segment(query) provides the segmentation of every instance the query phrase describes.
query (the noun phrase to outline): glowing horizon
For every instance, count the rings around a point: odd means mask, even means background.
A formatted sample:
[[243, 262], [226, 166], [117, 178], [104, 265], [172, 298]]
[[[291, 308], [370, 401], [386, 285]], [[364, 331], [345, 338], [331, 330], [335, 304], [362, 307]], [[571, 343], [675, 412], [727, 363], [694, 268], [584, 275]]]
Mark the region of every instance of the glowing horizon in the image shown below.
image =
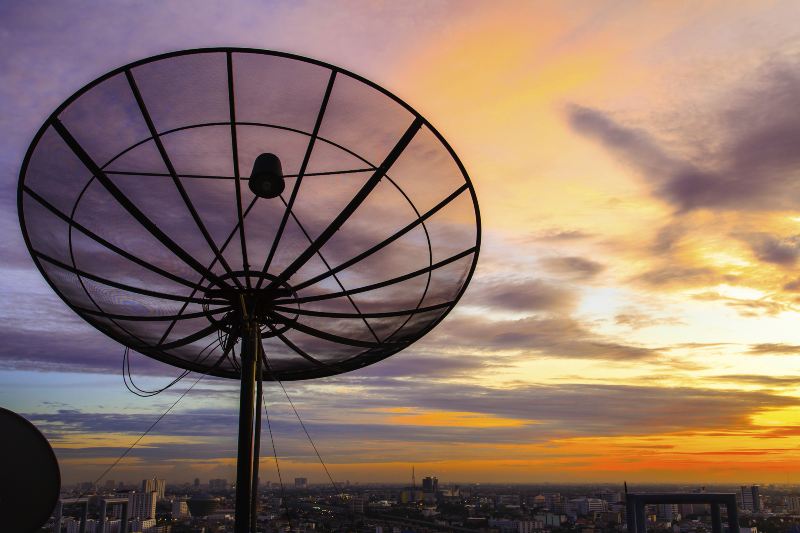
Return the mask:
[[[788, 483], [800, 475], [800, 274], [800, 204], [793, 178], [800, 179], [800, 74], [800, 37], [794, 27], [800, 7], [793, 3], [665, 5], [522, 2], [497, 6], [477, 2], [380, 4], [363, 3], [238, 3], [231, 10], [178, 3], [134, 9], [121, 3], [99, 6], [86, 20], [59, 4], [3, 5], [0, 41], [16, 52], [0, 60], [7, 82], [0, 89], [4, 134], [1, 224], [5, 235], [2, 286], [8, 302], [1, 314], [5, 341], [0, 352], [0, 404], [29, 417], [52, 440], [67, 484], [95, 478], [190, 382], [148, 400], [129, 396], [117, 375], [123, 349], [77, 318], [51, 293], [27, 255], [15, 214], [17, 171], [35, 130], [61, 101], [94, 77], [130, 61], [170, 50], [222, 45], [278, 49], [324, 60], [362, 74], [409, 102], [443, 134], [466, 166], [477, 191], [483, 223], [483, 246], [477, 272], [462, 301], [445, 321], [408, 350], [362, 370], [314, 382], [286, 384], [337, 481], [399, 481], [416, 472], [458, 482], [589, 482]], [[108, 478], [135, 481], [157, 474], [171, 482], [235, 477], [237, 384], [205, 379]], [[320, 484], [325, 477], [279, 389], [267, 388], [284, 478], [303, 477]], [[166, 383], [176, 370], [138, 357], [132, 362], [145, 388]], [[263, 447], [261, 480], [276, 481], [269, 448]]]

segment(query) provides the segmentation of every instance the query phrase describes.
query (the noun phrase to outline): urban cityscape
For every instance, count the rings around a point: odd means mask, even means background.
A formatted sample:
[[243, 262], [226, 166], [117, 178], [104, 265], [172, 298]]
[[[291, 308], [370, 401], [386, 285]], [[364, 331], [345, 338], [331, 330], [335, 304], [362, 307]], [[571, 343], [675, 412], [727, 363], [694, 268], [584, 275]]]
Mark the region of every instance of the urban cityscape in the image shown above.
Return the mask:
[[0, 296], [0, 533], [800, 533], [800, 1], [464, 0], [173, 0], [149, 3], [126, 0], [1, 0], [0, 13]]
[[[420, 533], [449, 532], [496, 533], [595, 533], [632, 531], [626, 509], [626, 486], [606, 484], [588, 485], [539, 485], [455, 484], [441, 482], [433, 475], [405, 485], [350, 483], [339, 485], [309, 483], [309, 479], [300, 477], [283, 483], [264, 482], [259, 486], [257, 528], [262, 532]], [[234, 488], [229, 480], [219, 478], [204, 480], [197, 478], [192, 483], [172, 484], [163, 479], [146, 479], [135, 485], [107, 480], [97, 487], [91, 482], [80, 483], [63, 492], [56, 514], [42, 531], [50, 533], [122, 533], [122, 520], [127, 515], [127, 533], [226, 533], [234, 531]], [[739, 515], [740, 533], [800, 532], [800, 486], [772, 485], [729, 486], [636, 486], [639, 493], [662, 492], [701, 495], [711, 491], [735, 494]], [[666, 503], [645, 506], [646, 529], [672, 533], [703, 533], [713, 531], [710, 505]], [[726, 524], [721, 531], [730, 532]]]

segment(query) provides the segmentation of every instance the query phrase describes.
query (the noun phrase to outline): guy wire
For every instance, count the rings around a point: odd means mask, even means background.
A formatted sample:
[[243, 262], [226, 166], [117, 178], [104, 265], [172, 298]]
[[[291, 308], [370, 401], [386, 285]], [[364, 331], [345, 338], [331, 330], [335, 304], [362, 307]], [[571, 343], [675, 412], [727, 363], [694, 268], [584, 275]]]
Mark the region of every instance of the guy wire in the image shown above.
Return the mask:
[[[168, 407], [166, 411], [162, 414], [146, 429], [144, 433], [137, 438], [111, 465], [106, 468], [100, 476], [96, 479], [92, 485], [94, 487], [115, 467], [127, 456], [130, 452], [173, 408], [207, 375], [212, 371], [216, 369], [225, 358], [225, 354], [223, 354], [216, 363], [200, 375], [196, 381], [188, 388]], [[82, 498], [91, 490], [91, 486], [79, 496], [78, 499]]]
[[265, 351], [262, 349], [262, 353], [264, 357], [265, 366], [272, 379], [278, 383], [287, 399], [303, 430], [320, 462], [335, 491], [340, 492], [340, 489], [333, 479], [324, 461], [299, 414], [281, 381], [271, 372], [269, 361]]

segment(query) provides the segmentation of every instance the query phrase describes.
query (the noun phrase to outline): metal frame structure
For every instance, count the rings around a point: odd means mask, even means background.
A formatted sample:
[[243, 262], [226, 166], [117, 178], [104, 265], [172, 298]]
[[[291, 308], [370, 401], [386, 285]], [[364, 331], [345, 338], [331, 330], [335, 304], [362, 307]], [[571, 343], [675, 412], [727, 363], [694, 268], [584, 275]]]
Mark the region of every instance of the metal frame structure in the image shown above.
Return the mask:
[[628, 529], [628, 533], [646, 533], [646, 527], [645, 506], [649, 504], [680, 504], [684, 503], [707, 504], [711, 505], [712, 533], [722, 533], [721, 504], [726, 506], [729, 529], [729, 533], [739, 533], [738, 512], [735, 494], [731, 493], [627, 493], [626, 498], [626, 509]]
[[128, 524], [130, 511], [128, 498], [102, 498], [101, 501], [99, 520], [97, 527], [97, 533], [106, 533], [107, 515], [108, 506], [122, 506], [121, 521], [120, 527], [118, 533], [128, 533]]
[[86, 531], [88, 512], [89, 498], [69, 498], [67, 499], [58, 499], [54, 512], [54, 523], [53, 530], [60, 533], [62, 524], [63, 514], [63, 507], [68, 506], [81, 505], [79, 533], [85, 533]]
[[[241, 380], [236, 516], [236, 532], [255, 530], [261, 380], [300, 380], [329, 376], [367, 366], [400, 351], [432, 330], [460, 300], [476, 268], [480, 246], [481, 226], [476, 194], [465, 168], [449, 144], [427, 120], [399, 98], [367, 79], [335, 66], [292, 54], [244, 48], [207, 48], [163, 54], [125, 65], [95, 80], [71, 96], [50, 115], [35, 136], [22, 165], [18, 195], [18, 211], [24, 239], [35, 264], [55, 292], [77, 314], [129, 348], [166, 363], [188, 370]], [[299, 173], [285, 177], [295, 179], [288, 198], [280, 197], [285, 209], [262, 268], [252, 269], [245, 236], [245, 219], [259, 199], [255, 196], [249, 205], [243, 205], [237, 127], [250, 126], [282, 130], [309, 137]], [[232, 59], [234, 54], [262, 54], [308, 63], [330, 70], [329, 80], [313, 127], [309, 132], [281, 125], [237, 120]], [[191, 124], [158, 132], [132, 70], [143, 65], [180, 56], [219, 53], [226, 55], [229, 121]], [[373, 161], [340, 144], [319, 134], [336, 78], [346, 76], [382, 93], [414, 116], [412, 123], [381, 162]], [[125, 77], [149, 134], [106, 161], [95, 161], [59, 116], [81, 96], [103, 82], [121, 74]], [[293, 209], [303, 177], [315, 174], [307, 170], [316, 143], [330, 145], [363, 163], [359, 168], [343, 169], [335, 174], [363, 172], [371, 176], [320, 233], [313, 239]], [[199, 277], [194, 279], [180, 277], [112, 243], [76, 220], [76, 211], [90, 184], [97, 183], [146, 231]], [[416, 215], [415, 219], [382, 241], [334, 267], [320, 252], [383, 180], [396, 188]], [[389, 171], [423, 126], [431, 132], [453, 160], [465, 182], [425, 212], [421, 212]], [[209, 265], [198, 260], [171, 237], [116, 185], [111, 176], [118, 174], [161, 177], [171, 181], [214, 258]], [[45, 132], [52, 128], [91, 175], [69, 213], [62, 210], [24, 182], [32, 157]], [[173, 164], [163, 139], [176, 132], [214, 126], [230, 126], [233, 175], [180, 174]], [[428, 266], [372, 284], [346, 288], [338, 274], [365, 259], [417, 228], [423, 229], [427, 243]], [[98, 276], [76, 265], [72, 241], [73, 232], [159, 276], [193, 290], [188, 296], [166, 293]], [[181, 181], [185, 179], [234, 180], [237, 221], [222, 244], [218, 247]], [[473, 246], [436, 262], [426, 221], [466, 192], [470, 195], [477, 227]], [[85, 286], [84, 279], [108, 288], [183, 303], [178, 314], [151, 316], [120, 315], [104, 311]], [[26, 224], [24, 205], [26, 197], [69, 226], [71, 265], [33, 246]], [[427, 276], [424, 292], [413, 308], [382, 312], [362, 312], [352, 296], [378, 290], [419, 276]], [[471, 256], [471, 264], [453, 299], [432, 305], [423, 305], [434, 271]], [[284, 333], [291, 329], [328, 342], [364, 349], [345, 360], [325, 364], [292, 342]], [[167, 173], [110, 170], [109, 166], [136, 147], [153, 142]], [[272, 369], [262, 351], [261, 336], [278, 338], [291, 351], [313, 365], [313, 369], [281, 372]], [[289, 265], [273, 275], [268, 273], [289, 219], [302, 231], [308, 244]], [[303, 316], [331, 319], [361, 319], [374, 340], [358, 339], [318, 329], [298, 321]], [[207, 361], [209, 353], [192, 361], [174, 356], [170, 351], [226, 329], [226, 338], [219, 337], [222, 358]], [[43, 264], [76, 276], [96, 310], [78, 306], [52, 281]], [[121, 323], [140, 320], [159, 321], [168, 324], [158, 344], [146, 343]], [[206, 316], [210, 324], [203, 329], [168, 342], [168, 336], [179, 321]], [[333, 312], [305, 309], [301, 304], [346, 297], [354, 312]], [[316, 256], [328, 270], [294, 285], [288, 284], [294, 274]], [[386, 337], [380, 338], [368, 323], [369, 318], [408, 317]], [[442, 312], [414, 334], [400, 332], [415, 315], [433, 311]], [[338, 292], [297, 297], [297, 292], [332, 278], [339, 288]], [[222, 253], [236, 239], [241, 247], [243, 270], [235, 272]], [[219, 365], [240, 338], [242, 342], [238, 363], [228, 370]], [[185, 314], [188, 304], [216, 305], [216, 309]], [[111, 323], [115, 330], [100, 326], [99, 318]], [[215, 266], [221, 266], [225, 274], [214, 273]]]
[[[297, 327], [298, 331], [329, 341], [365, 348], [363, 352], [335, 365], [325, 364], [306, 353], [282, 335], [276, 335], [291, 350], [315, 365], [316, 369], [279, 375], [280, 380], [302, 380], [338, 374], [366, 366], [396, 353], [423, 336], [437, 325], [459, 301], [474, 272], [479, 254], [481, 235], [480, 215], [475, 191], [464, 166], [449, 144], [429, 122], [404, 101], [373, 82], [339, 67], [293, 54], [244, 48], [205, 48], [164, 54], [134, 62], [114, 70], [92, 82], [71, 96], [55, 110], [38, 131], [23, 161], [18, 192], [18, 212], [25, 242], [37, 267], [53, 289], [70, 308], [90, 323], [99, 312], [75, 306], [52, 282], [42, 266], [42, 261], [83, 278], [115, 288], [154, 297], [181, 301], [185, 303], [178, 315], [158, 317], [170, 323], [158, 346], [112, 337], [132, 349], [171, 365], [197, 372], [208, 370], [209, 364], [195, 363], [172, 356], [167, 350], [193, 342], [215, 331], [215, 324], [195, 334], [163, 345], [165, 338], [179, 320], [198, 316], [182, 314], [188, 303], [203, 303], [197, 292], [204, 290], [204, 280], [223, 287], [229, 285], [210, 270], [219, 262], [236, 284], [242, 287], [221, 254], [237, 235], [243, 241], [244, 219], [253, 208], [257, 198], [247, 206], [237, 205], [238, 223], [221, 247], [214, 244], [180, 182], [184, 178], [234, 180], [238, 192], [244, 179], [239, 173], [238, 158], [234, 157], [234, 176], [177, 174], [161, 141], [162, 137], [182, 130], [212, 126], [227, 126], [231, 127], [232, 153], [237, 154], [236, 126], [254, 126], [281, 129], [308, 136], [309, 144], [300, 172], [295, 177], [295, 185], [288, 200], [275, 243], [279, 241], [287, 221], [290, 217], [305, 230], [292, 210], [299, 186], [304, 176], [306, 167], [315, 143], [322, 142], [340, 149], [363, 162], [365, 167], [340, 172], [374, 171], [373, 177], [322, 236], [314, 240], [289, 268], [277, 275], [280, 281], [285, 281], [308, 261], [350, 216], [380, 180], [385, 178], [403, 195], [417, 214], [417, 219], [376, 246], [332, 269], [325, 260], [328, 271], [293, 287], [297, 291], [333, 277], [341, 287], [340, 293], [295, 299], [275, 300], [275, 322], [292, 323], [286, 313], [332, 318], [375, 318], [416, 314], [443, 308], [448, 309], [413, 339], [395, 343], [389, 338], [371, 342], [329, 334], [307, 326]], [[96, 180], [141, 224], [159, 241], [201, 276], [200, 282], [180, 278], [120, 249], [74, 220], [75, 210], [65, 214], [23, 183], [32, 154], [44, 134], [51, 125], [94, 176], [85, 186]], [[308, 132], [273, 124], [236, 121], [231, 59], [233, 52], [270, 55], [306, 62], [329, 69], [331, 76], [314, 129]], [[222, 52], [228, 55], [228, 79], [231, 122], [203, 123], [157, 132], [142, 99], [131, 70], [145, 64], [178, 56]], [[475, 211], [476, 237], [475, 246], [416, 271], [368, 286], [344, 289], [336, 274], [365, 259], [418, 226], [425, 228], [425, 221], [466, 191], [470, 194]], [[410, 112], [416, 118], [407, 133], [382, 163], [377, 164], [333, 141], [319, 136], [319, 128], [336, 75], [348, 76], [380, 92]], [[169, 172], [162, 177], [172, 179], [215, 256], [211, 265], [202, 265], [166, 234], [116, 187], [108, 176], [120, 172], [107, 171], [106, 167], [131, 150], [152, 140], [156, 145]], [[189, 297], [161, 293], [121, 284], [81, 270], [74, 265], [66, 264], [33, 248], [25, 225], [23, 200], [26, 195], [70, 225], [70, 232], [75, 231], [144, 268], [193, 289]], [[58, 118], [69, 105], [94, 87], [119, 74], [125, 74], [152, 135], [130, 146], [102, 164], [93, 160]], [[389, 168], [422, 125], [428, 128], [451, 156], [464, 178], [465, 184], [425, 213], [420, 213], [406, 193], [388, 174]], [[460, 291], [453, 300], [430, 307], [421, 307], [423, 296], [415, 308], [387, 313], [362, 313], [352, 301], [352, 295], [378, 289], [422, 275], [430, 276], [432, 272], [469, 255], [474, 259]], [[345, 296], [354, 307], [354, 313], [324, 313], [287, 307], [291, 305]], [[125, 331], [118, 321], [140, 318], [99, 313]], [[237, 378], [238, 374], [216, 368], [209, 373], [221, 377]], [[273, 246], [262, 270], [268, 268], [275, 253]], [[274, 379], [266, 371], [263, 379]], [[245, 256], [245, 275], [249, 267]], [[152, 176], [156, 173], [137, 173]]]

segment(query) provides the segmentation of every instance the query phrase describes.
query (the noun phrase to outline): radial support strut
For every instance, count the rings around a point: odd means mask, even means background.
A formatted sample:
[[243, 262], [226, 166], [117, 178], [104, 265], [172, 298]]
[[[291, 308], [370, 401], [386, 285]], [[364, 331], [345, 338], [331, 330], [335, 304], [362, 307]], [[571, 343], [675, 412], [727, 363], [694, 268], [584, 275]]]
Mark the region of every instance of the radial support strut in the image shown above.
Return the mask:
[[252, 518], [255, 512], [253, 495], [254, 479], [258, 476], [254, 468], [257, 463], [255, 448], [256, 437], [260, 432], [260, 427], [256, 424], [255, 415], [261, 409], [256, 403], [257, 389], [256, 385], [257, 371], [260, 349], [260, 332], [256, 320], [246, 320], [246, 327], [242, 334], [241, 361], [241, 378], [237, 472], [235, 518], [235, 533], [255, 533], [251, 528], [253, 522]]

